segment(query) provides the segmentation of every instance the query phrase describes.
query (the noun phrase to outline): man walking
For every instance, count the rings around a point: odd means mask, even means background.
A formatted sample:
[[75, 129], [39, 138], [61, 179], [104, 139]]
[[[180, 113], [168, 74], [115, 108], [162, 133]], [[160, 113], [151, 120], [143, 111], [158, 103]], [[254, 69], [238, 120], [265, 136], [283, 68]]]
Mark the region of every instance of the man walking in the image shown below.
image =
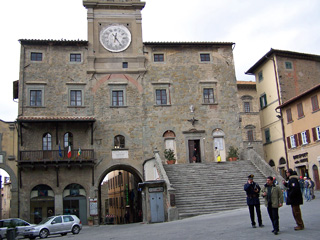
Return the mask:
[[283, 181], [284, 186], [287, 187], [287, 200], [286, 205], [291, 205], [293, 216], [295, 220], [297, 225], [294, 229], [295, 230], [303, 230], [304, 228], [304, 221], [303, 223], [300, 207], [303, 203], [303, 199], [302, 194], [300, 190], [300, 187], [298, 177], [296, 173], [292, 169], [288, 169], [286, 172], [288, 182]]
[[256, 208], [256, 212], [258, 220], [259, 226], [259, 227], [263, 227], [261, 215], [260, 205], [259, 194], [261, 189], [259, 185], [253, 181], [253, 179], [254, 175], [252, 174], [248, 176], [248, 180], [246, 184], [244, 186], [244, 190], [246, 191], [247, 197], [247, 203], [249, 210], [251, 222], [253, 228], [256, 228], [255, 216], [254, 212], [254, 208]]
[[265, 200], [265, 204], [267, 208], [268, 213], [273, 226], [273, 230], [272, 232], [276, 235], [278, 234], [279, 230], [279, 207], [281, 207], [283, 203], [283, 195], [281, 190], [280, 187], [274, 184], [272, 175], [267, 178], [267, 182], [264, 186], [261, 192]]

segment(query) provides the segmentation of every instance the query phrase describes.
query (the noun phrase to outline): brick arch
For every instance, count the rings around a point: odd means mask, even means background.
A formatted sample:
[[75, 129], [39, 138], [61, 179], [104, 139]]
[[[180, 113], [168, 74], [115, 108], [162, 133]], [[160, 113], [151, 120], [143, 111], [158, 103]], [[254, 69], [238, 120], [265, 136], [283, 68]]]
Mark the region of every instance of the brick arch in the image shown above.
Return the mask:
[[143, 89], [142, 85], [137, 81], [129, 75], [123, 74], [109, 74], [105, 76], [98, 80], [98, 82], [93, 86], [92, 91], [94, 94], [99, 89], [102, 84], [110, 80], [115, 79], [122, 79], [127, 81], [131, 83], [137, 88], [140, 93], [142, 93]]

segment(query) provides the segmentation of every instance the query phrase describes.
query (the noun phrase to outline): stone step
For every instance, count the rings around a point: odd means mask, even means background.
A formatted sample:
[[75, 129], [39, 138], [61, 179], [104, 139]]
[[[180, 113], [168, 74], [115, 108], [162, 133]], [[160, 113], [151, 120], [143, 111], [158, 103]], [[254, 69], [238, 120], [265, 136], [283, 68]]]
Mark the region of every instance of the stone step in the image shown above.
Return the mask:
[[164, 165], [172, 187], [176, 189], [176, 205], [179, 211], [179, 217], [182, 218], [191, 216], [241, 208], [246, 206], [246, 195], [243, 186], [246, 183], [248, 174], [254, 174], [255, 176], [254, 180], [262, 186], [266, 182], [266, 177], [249, 161], [238, 161], [234, 162], [214, 163], [179, 164], [171, 165]]

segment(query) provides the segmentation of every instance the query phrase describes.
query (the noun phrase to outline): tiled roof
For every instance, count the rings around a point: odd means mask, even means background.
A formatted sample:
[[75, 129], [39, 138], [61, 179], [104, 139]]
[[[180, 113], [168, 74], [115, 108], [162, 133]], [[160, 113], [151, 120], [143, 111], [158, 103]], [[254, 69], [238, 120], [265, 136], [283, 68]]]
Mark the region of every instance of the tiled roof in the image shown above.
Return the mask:
[[19, 122], [40, 122], [59, 121], [87, 121], [94, 122], [96, 118], [92, 117], [68, 116], [29, 116], [21, 116], [16, 120]]
[[61, 45], [74, 46], [83, 45], [81, 46], [86, 46], [88, 45], [88, 41], [86, 40], [69, 40], [63, 39], [59, 40], [45, 39], [19, 39], [19, 42], [24, 45]]
[[232, 45], [235, 43], [231, 42], [208, 42], [202, 41], [204, 42], [199, 41], [201, 42], [144, 42], [145, 45]]

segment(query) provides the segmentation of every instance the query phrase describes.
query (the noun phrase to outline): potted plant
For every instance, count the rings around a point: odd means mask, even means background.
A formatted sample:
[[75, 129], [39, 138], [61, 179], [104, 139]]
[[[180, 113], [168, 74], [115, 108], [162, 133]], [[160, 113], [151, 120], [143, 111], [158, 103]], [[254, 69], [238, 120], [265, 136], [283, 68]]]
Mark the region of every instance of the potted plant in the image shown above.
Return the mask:
[[93, 226], [93, 218], [94, 217], [90, 216], [86, 219], [88, 220], [88, 224], [89, 226]]
[[166, 161], [167, 159], [167, 164], [174, 164], [176, 160], [175, 158], [175, 154], [173, 150], [171, 149], [165, 149], [164, 154]]
[[238, 158], [239, 157], [238, 148], [236, 148], [232, 146], [229, 147], [228, 155], [228, 159], [231, 161], [236, 161]]

